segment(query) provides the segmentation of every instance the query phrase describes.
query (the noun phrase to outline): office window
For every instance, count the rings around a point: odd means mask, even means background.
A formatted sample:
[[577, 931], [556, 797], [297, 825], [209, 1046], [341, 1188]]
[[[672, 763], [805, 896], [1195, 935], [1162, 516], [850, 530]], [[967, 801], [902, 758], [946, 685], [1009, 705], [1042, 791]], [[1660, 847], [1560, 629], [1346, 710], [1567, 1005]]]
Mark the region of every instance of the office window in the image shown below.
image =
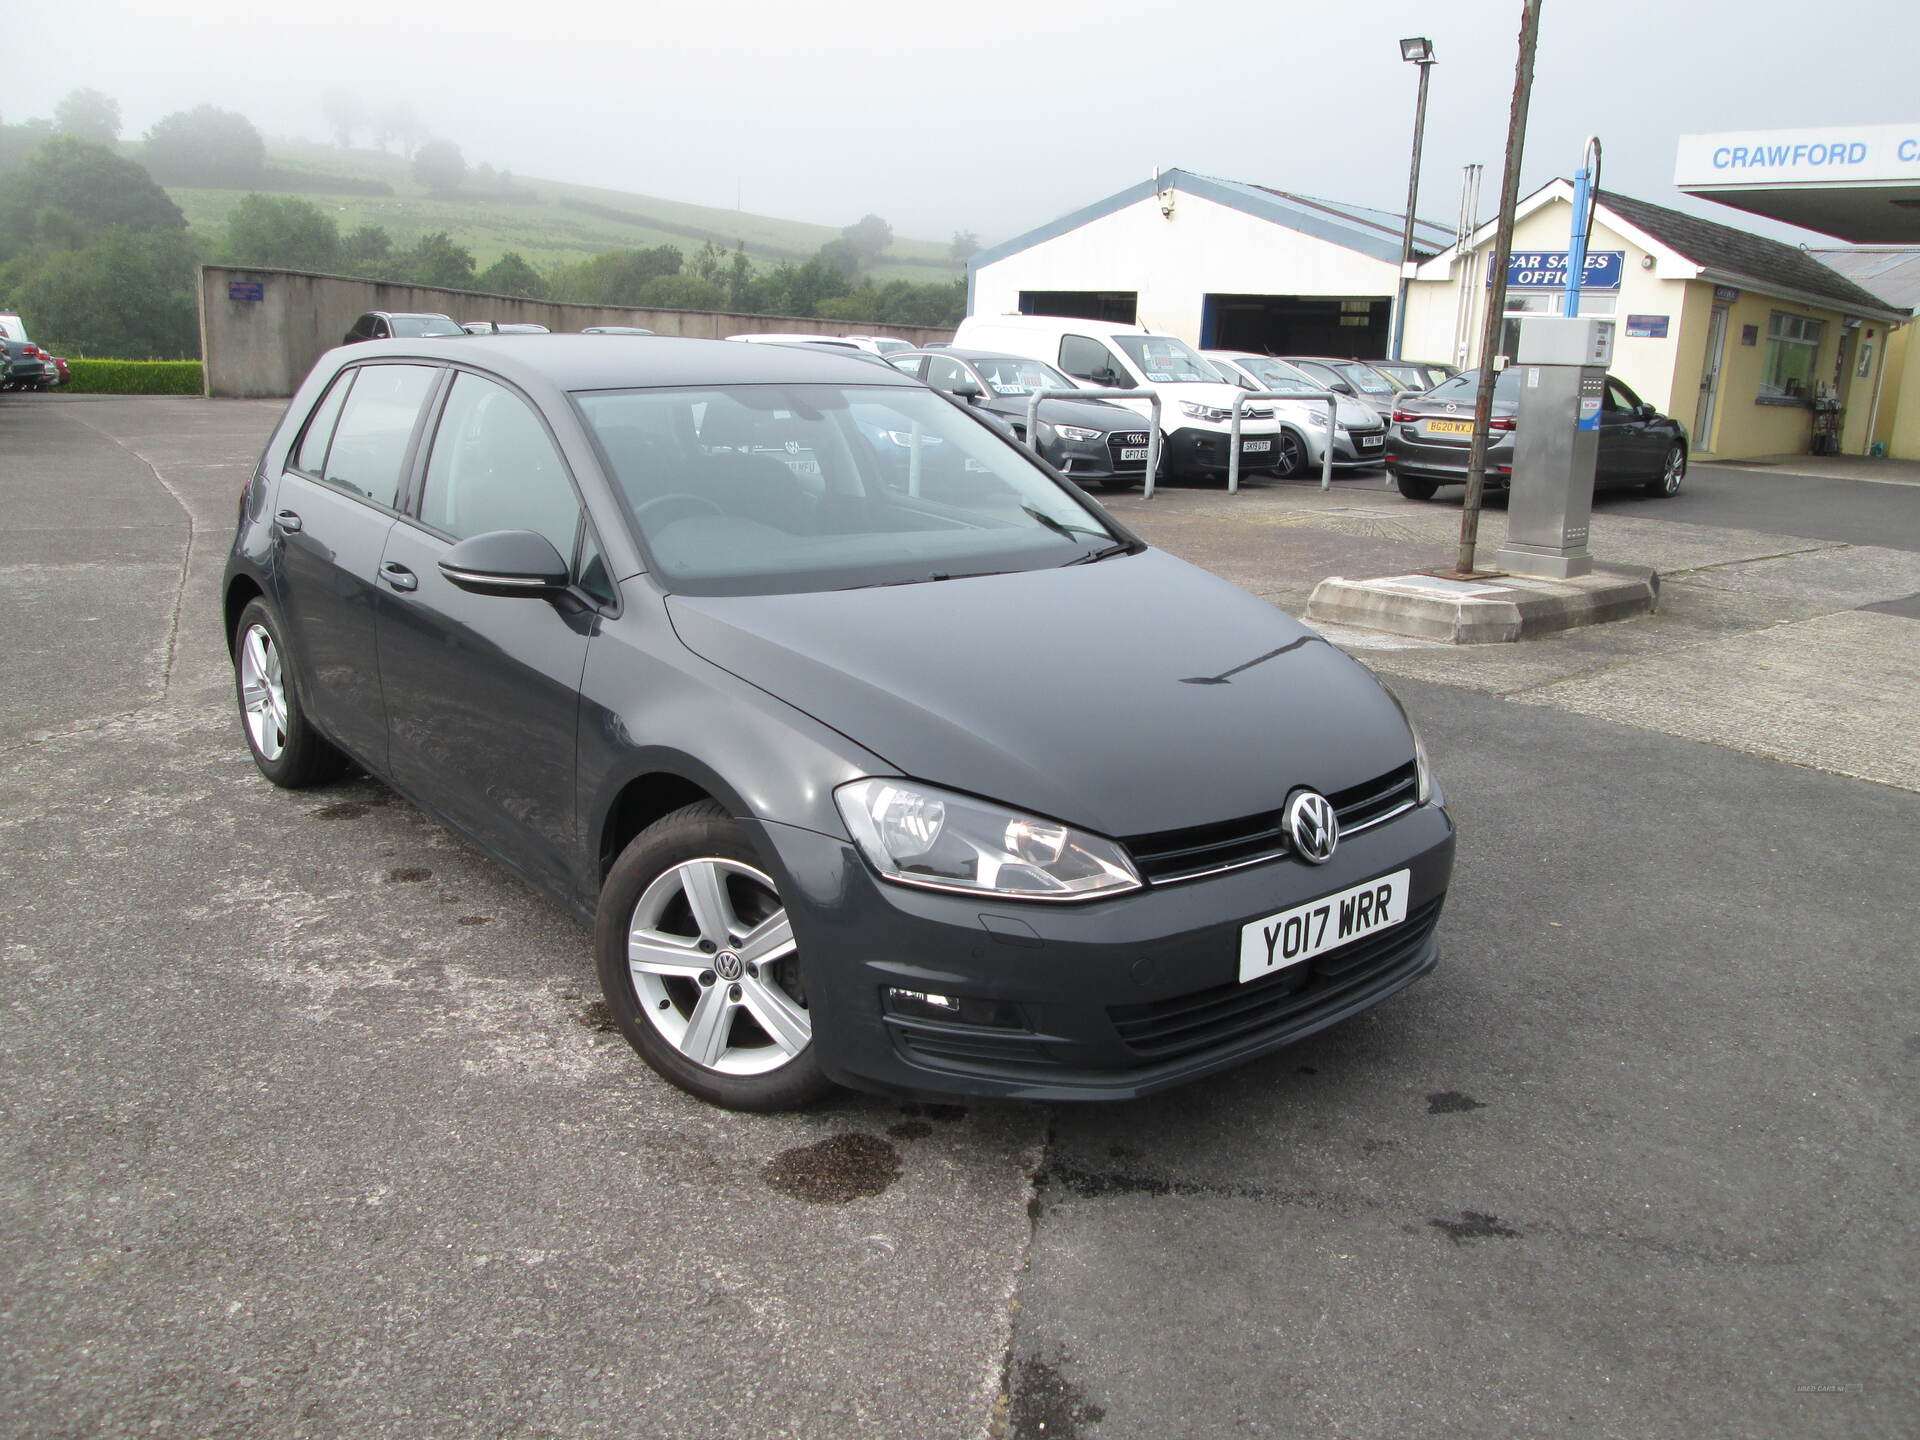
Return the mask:
[[1763, 397], [1802, 397], [1811, 395], [1816, 359], [1824, 328], [1824, 322], [1810, 317], [1775, 311], [1770, 314], [1760, 392]]

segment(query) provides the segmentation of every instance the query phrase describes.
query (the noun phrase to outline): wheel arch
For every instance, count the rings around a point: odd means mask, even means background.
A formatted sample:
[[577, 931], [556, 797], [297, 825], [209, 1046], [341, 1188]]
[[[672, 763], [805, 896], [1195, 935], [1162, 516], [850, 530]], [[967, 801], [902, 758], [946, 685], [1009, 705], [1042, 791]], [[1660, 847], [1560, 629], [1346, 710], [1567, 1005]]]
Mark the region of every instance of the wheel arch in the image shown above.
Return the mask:
[[660, 819], [688, 805], [710, 800], [721, 805], [733, 817], [757, 828], [757, 818], [743, 800], [713, 772], [688, 757], [655, 752], [638, 757], [629, 775], [607, 790], [604, 804], [597, 808], [595, 855], [595, 885], [603, 884], [615, 860], [635, 836]]
[[266, 595], [263, 587], [251, 576], [243, 573], [232, 576], [226, 588], [223, 604], [225, 639], [230, 658], [235, 654], [235, 632], [240, 615], [249, 603]]

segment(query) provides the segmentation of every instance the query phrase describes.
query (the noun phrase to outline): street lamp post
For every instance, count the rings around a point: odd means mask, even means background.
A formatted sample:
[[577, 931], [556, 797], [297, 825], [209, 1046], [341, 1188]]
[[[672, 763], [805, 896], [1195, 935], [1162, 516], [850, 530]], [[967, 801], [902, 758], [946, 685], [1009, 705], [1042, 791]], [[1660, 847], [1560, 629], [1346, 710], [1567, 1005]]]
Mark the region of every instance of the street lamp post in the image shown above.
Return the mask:
[[1411, 37], [1400, 40], [1402, 60], [1420, 66], [1408, 194], [1404, 224], [1400, 269], [1389, 358], [1401, 359], [1409, 286], [1407, 271], [1412, 259], [1413, 233], [1419, 183], [1425, 114], [1430, 70], [1434, 61], [1432, 41], [1424, 37]]

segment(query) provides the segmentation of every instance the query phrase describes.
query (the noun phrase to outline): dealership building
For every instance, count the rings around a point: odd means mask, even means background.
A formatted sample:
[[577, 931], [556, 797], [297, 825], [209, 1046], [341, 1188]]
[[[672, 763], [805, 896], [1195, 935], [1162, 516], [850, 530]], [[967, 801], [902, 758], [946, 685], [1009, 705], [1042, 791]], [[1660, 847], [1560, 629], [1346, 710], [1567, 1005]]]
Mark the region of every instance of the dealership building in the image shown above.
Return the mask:
[[[1911, 309], [1859, 265], [1608, 190], [1599, 194], [1582, 285], [1581, 312], [1616, 321], [1615, 373], [1644, 399], [1687, 424], [1697, 452], [1732, 459], [1821, 449], [1920, 458], [1920, 363], [1905, 363]], [[1142, 323], [1205, 347], [1368, 358], [1387, 354], [1402, 245], [1402, 216], [1253, 184], [1171, 169], [975, 256], [969, 265], [969, 314], [1034, 313]], [[1920, 125], [1682, 137], [1675, 185], [1688, 194], [1867, 245], [1920, 245]], [[1493, 272], [1491, 221], [1463, 237], [1424, 220], [1415, 224], [1403, 355], [1474, 366]], [[1506, 318], [1561, 312], [1572, 210], [1572, 184], [1556, 179], [1521, 201], [1508, 263]], [[1516, 325], [1502, 328], [1500, 352], [1511, 355]]]

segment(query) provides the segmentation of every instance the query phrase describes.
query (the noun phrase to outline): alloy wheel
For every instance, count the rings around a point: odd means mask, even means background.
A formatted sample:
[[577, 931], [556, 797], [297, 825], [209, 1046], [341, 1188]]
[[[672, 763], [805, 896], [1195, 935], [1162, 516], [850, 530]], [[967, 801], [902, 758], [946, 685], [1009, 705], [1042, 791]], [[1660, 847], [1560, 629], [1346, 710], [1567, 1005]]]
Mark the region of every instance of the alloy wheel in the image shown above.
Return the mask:
[[240, 678], [245, 721], [255, 749], [268, 761], [278, 760], [286, 748], [289, 722], [289, 714], [281, 656], [273, 637], [263, 625], [253, 624], [243, 635], [240, 646]]
[[782, 1067], [811, 1043], [811, 1021], [798, 978], [792, 929], [771, 880], [760, 870], [730, 858], [704, 857], [673, 866], [648, 885], [634, 909], [628, 933], [628, 968], [640, 1011], [664, 1039], [692, 1063], [729, 1075], [761, 1075]]

